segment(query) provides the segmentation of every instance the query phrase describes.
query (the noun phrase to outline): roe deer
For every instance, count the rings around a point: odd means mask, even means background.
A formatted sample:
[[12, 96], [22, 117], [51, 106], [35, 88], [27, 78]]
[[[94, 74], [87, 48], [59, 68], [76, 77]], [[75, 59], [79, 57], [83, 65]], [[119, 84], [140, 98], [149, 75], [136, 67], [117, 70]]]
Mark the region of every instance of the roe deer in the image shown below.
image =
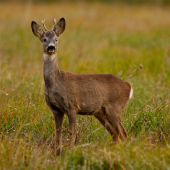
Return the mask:
[[124, 140], [127, 136], [126, 132], [122, 124], [119, 113], [120, 113], [130, 98], [132, 97], [133, 91], [129, 83], [125, 82], [114, 76], [110, 74], [75, 74], [67, 72], [61, 71], [58, 66], [56, 55], [57, 50], [56, 49], [58, 42], [59, 37], [65, 29], [65, 19], [61, 18], [57, 23], [54, 19], [54, 25], [51, 31], [47, 30], [44, 23], [41, 25], [37, 24], [34, 20], [31, 24], [33, 34], [39, 38], [43, 45], [44, 69], [45, 93], [45, 97], [47, 104], [53, 112], [55, 120], [56, 128], [56, 140], [55, 138], [56, 145], [55, 145], [57, 153], [59, 153], [61, 149], [61, 131], [64, 114], [68, 115], [69, 123], [69, 142], [70, 146], [74, 146], [76, 137], [76, 114], [85, 115], [94, 115], [108, 131], [111, 135], [115, 143], [119, 139]]

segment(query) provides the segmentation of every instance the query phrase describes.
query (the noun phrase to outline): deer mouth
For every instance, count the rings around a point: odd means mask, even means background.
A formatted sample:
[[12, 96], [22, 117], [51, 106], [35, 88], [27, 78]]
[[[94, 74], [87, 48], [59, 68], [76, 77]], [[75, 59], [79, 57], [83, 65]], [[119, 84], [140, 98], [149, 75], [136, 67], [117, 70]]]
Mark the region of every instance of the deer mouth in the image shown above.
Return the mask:
[[55, 53], [55, 46], [49, 46], [47, 49], [47, 53], [50, 54], [50, 55]]

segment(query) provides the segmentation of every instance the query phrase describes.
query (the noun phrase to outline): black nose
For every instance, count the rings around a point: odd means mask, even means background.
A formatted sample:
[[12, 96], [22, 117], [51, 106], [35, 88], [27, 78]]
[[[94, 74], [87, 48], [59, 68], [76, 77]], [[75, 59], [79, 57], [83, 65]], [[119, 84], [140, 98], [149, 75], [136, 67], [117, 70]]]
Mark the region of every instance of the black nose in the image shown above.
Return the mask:
[[48, 46], [47, 51], [55, 51], [55, 46]]

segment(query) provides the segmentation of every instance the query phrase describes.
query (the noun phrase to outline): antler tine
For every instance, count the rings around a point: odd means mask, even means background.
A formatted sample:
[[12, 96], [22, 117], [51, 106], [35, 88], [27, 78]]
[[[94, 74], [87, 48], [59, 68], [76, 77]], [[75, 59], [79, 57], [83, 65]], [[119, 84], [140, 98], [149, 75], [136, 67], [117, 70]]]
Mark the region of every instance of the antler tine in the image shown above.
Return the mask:
[[44, 26], [45, 31], [49, 31], [48, 30], [45, 24], [45, 19], [43, 19], [42, 22], [43, 28]]
[[55, 17], [53, 20], [53, 25], [54, 23], [53, 28], [54, 29], [57, 22]]

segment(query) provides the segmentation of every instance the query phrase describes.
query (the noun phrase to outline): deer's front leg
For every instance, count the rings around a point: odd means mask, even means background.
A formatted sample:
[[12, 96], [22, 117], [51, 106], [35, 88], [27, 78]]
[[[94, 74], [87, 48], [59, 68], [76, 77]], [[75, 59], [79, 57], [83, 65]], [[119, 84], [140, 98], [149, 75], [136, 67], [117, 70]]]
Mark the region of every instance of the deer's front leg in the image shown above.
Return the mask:
[[60, 154], [62, 147], [62, 138], [61, 134], [62, 128], [62, 124], [64, 115], [65, 114], [60, 112], [54, 111], [53, 112], [55, 120], [56, 129], [55, 138], [55, 143], [54, 141], [55, 147], [54, 145], [55, 152], [57, 155]]
[[70, 136], [69, 142], [69, 146], [72, 147], [74, 146], [76, 139], [76, 112], [72, 110], [72, 112], [71, 110], [68, 114], [69, 124], [69, 138]]

